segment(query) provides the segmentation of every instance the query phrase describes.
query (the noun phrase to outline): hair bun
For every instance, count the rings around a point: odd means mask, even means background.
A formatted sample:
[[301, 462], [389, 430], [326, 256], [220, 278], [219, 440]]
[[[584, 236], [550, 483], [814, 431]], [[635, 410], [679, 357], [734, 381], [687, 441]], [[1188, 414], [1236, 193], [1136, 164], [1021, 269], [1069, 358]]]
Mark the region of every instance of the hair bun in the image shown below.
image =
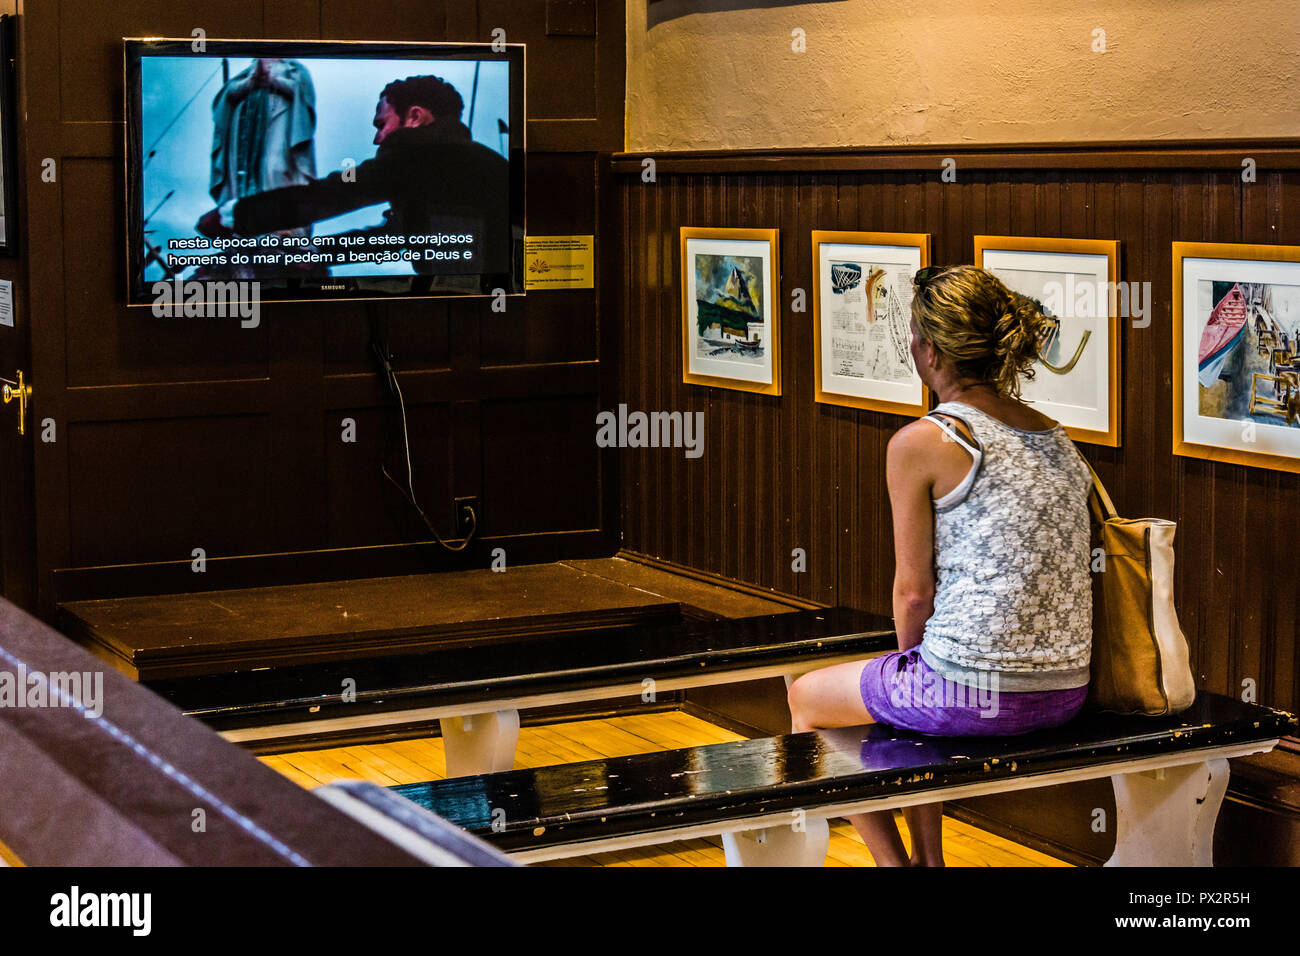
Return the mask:
[[995, 350], [1002, 362], [999, 377], [999, 386], [1009, 394], [1017, 394], [1019, 379], [1032, 381], [1034, 377], [1033, 363], [1038, 359], [1041, 342], [1051, 323], [1035, 300], [1008, 290], [1008, 297], [995, 329], [996, 343]]
[[912, 314], [919, 335], [950, 363], [962, 377], [993, 383], [1001, 394], [1019, 398], [1021, 378], [1033, 380], [1033, 366], [1046, 333], [1053, 325], [1037, 301], [1012, 291], [994, 274], [973, 266], [951, 267], [926, 284], [926, 293], [912, 298]]

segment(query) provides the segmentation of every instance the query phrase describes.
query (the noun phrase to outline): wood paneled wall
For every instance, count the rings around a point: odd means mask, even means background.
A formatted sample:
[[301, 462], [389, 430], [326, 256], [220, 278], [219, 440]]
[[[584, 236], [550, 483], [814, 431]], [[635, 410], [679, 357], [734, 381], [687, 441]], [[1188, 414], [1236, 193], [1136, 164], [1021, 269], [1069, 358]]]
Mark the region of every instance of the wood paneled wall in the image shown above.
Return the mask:
[[[47, 615], [57, 599], [350, 577], [487, 564], [491, 548], [504, 547], [509, 563], [611, 553], [617, 546], [616, 455], [599, 451], [592, 440], [595, 412], [612, 401], [618, 325], [600, 321], [600, 291], [552, 291], [510, 299], [506, 313], [493, 313], [487, 299], [265, 304], [256, 330], [225, 319], [155, 319], [148, 309], [125, 308], [122, 36], [189, 36], [200, 26], [208, 37], [490, 42], [499, 26], [509, 41], [527, 43], [527, 231], [533, 235], [606, 233], [601, 183], [609, 178], [608, 152], [622, 147], [623, 9], [621, 0], [563, 0], [522, 4], [500, 0], [218, 0], [183, 5], [165, 0], [43, 0], [20, 4], [21, 111], [27, 115], [21, 169], [27, 208], [18, 318], [30, 324], [36, 421], [54, 419], [58, 440], [34, 445], [37, 604]], [[455, 558], [429, 546], [408, 546], [429, 535], [379, 472], [390, 417], [368, 347], [371, 322], [386, 326], [409, 411], [417, 494], [436, 527], [450, 537], [453, 496], [479, 496], [479, 542]], [[190, 554], [201, 546], [209, 559], [204, 575], [189, 572]], [[342, 442], [342, 420], [357, 421], [356, 443]], [[55, 161], [56, 181], [41, 179], [46, 158]]]
[[[705, 412], [705, 454], [693, 460], [672, 449], [627, 450], [622, 464], [625, 548], [815, 600], [890, 614], [893, 553], [884, 467], [885, 444], [905, 419], [813, 402], [812, 229], [929, 232], [936, 264], [970, 263], [976, 233], [1121, 239], [1121, 280], [1152, 283], [1151, 326], [1122, 330], [1122, 447], [1082, 446], [1126, 516], [1160, 516], [1178, 521], [1176, 598], [1200, 688], [1236, 695], [1253, 679], [1261, 702], [1292, 709], [1300, 706], [1297, 604], [1300, 597], [1299, 475], [1171, 455], [1171, 244], [1174, 240], [1300, 244], [1300, 153], [1295, 144], [1180, 144], [1158, 146], [902, 150], [793, 154], [667, 154], [657, 157], [654, 182], [643, 179], [643, 157], [623, 154], [615, 159], [623, 217], [622, 310], [626, 327], [619, 397], [633, 409]], [[685, 225], [780, 228], [781, 397], [682, 384], [678, 228]], [[1258, 181], [1242, 182], [1242, 157], [1258, 159]], [[940, 182], [940, 161], [955, 158], [957, 182]], [[805, 290], [808, 311], [792, 312], [792, 289]], [[792, 571], [792, 550], [806, 549], [807, 572]]]

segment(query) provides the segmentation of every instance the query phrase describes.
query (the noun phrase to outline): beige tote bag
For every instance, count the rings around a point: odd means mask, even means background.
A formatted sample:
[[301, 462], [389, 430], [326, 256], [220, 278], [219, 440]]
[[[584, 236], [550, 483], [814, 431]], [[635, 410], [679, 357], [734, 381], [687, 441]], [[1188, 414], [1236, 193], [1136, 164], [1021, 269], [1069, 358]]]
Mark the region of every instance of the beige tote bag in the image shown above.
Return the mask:
[[1090, 501], [1104, 558], [1104, 568], [1093, 573], [1093, 638], [1088, 706], [1093, 709], [1124, 714], [1155, 716], [1180, 713], [1191, 705], [1196, 693], [1189, 661], [1189, 648], [1179, 623], [1173, 599], [1175, 522], [1162, 519], [1127, 519], [1118, 517], [1111, 499], [1094, 470], [1094, 488]]

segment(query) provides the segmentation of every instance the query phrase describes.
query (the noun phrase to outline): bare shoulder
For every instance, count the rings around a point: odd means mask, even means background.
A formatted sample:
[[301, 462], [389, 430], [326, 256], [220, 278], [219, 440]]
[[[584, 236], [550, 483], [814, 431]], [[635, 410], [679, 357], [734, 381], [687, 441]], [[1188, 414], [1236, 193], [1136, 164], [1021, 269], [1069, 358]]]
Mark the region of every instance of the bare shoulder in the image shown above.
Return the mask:
[[1058, 423], [1029, 404], [1019, 400], [1003, 397], [992, 399], [983, 397], [971, 401], [972, 405], [994, 418], [1014, 428], [1033, 431], [1045, 431], [1056, 427]]
[[1056, 427], [1060, 423], [1029, 405], [1023, 405], [1024, 409], [1032, 422], [1034, 430], [1048, 430]]
[[954, 446], [951, 441], [945, 441], [945, 435], [934, 422], [918, 419], [898, 430], [888, 442], [885, 467], [888, 481], [891, 487], [913, 486], [929, 489]]
[[926, 457], [941, 443], [941, 432], [934, 424], [918, 419], [898, 430], [890, 439], [887, 446], [887, 458], [902, 461], [915, 460]]

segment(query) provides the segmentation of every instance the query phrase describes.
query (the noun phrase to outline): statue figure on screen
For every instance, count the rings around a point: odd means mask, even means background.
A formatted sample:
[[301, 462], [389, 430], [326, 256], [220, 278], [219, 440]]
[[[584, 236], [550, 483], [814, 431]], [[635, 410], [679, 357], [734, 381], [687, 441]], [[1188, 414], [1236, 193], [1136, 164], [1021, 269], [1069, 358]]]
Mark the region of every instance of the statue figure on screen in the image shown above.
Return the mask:
[[[213, 101], [213, 142], [209, 193], [219, 207], [267, 190], [310, 183], [316, 178], [314, 139], [316, 127], [315, 91], [309, 71], [298, 61], [281, 58], [259, 58], [223, 84]], [[280, 236], [310, 236], [311, 226], [277, 230]], [[226, 267], [226, 271], [241, 272], [235, 278], [258, 278], [249, 267]]]
[[316, 178], [314, 143], [316, 120], [314, 87], [309, 72], [297, 61], [278, 58], [259, 58], [223, 85], [212, 105], [214, 125], [210, 194], [217, 204], [274, 188], [307, 183]]

